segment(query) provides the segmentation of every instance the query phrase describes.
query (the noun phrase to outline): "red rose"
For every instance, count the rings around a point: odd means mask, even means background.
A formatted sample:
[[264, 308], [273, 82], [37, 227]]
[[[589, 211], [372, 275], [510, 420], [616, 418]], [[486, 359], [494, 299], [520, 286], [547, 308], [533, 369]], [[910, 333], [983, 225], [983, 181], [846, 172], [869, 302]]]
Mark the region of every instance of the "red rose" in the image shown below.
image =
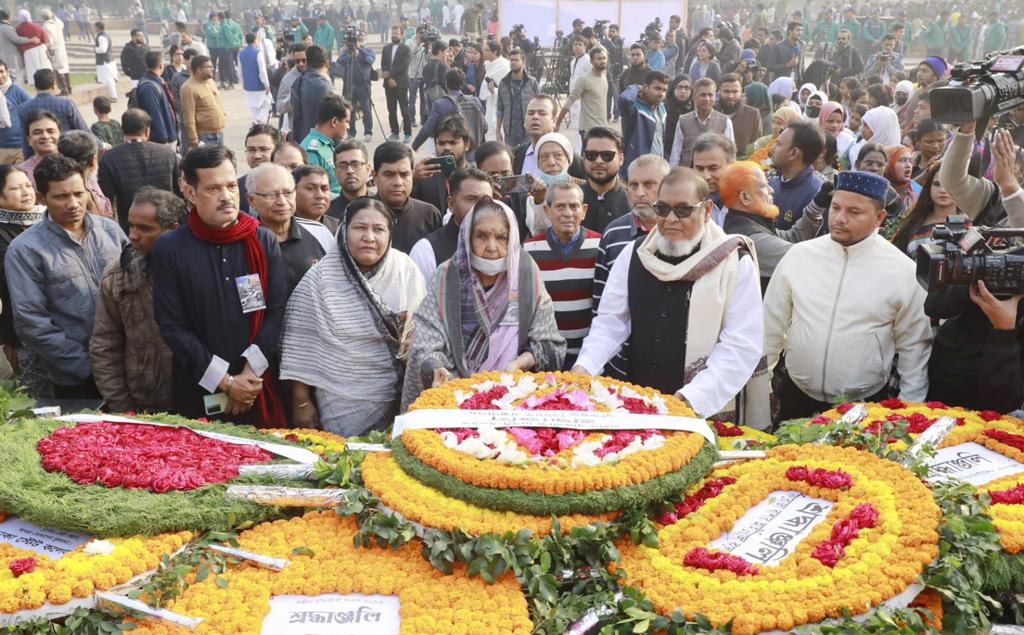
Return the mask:
[[942, 402], [932, 400], [934, 401], [928, 401], [924, 404], [929, 408], [934, 409], [944, 409], [949, 407]]
[[859, 535], [859, 529], [857, 521], [851, 518], [847, 518], [837, 522], [832, 529], [831, 536], [831, 540], [841, 544], [848, 544]]
[[879, 405], [886, 408], [893, 409], [901, 409], [906, 407], [906, 404], [902, 400], [895, 398], [891, 398], [879, 402]]
[[798, 481], [805, 481], [808, 477], [809, 471], [806, 467], [800, 466], [795, 466], [787, 469], [786, 476], [789, 480]]
[[989, 410], [983, 410], [978, 413], [980, 418], [987, 422], [1002, 419], [1003, 415], [997, 411]]
[[855, 404], [847, 402], [848, 403], [844, 403], [837, 405], [836, 409], [840, 414], [844, 414], [853, 408]]
[[864, 503], [855, 507], [848, 517], [855, 521], [860, 528], [871, 528], [876, 526], [879, 514], [876, 508], [869, 503]]
[[822, 415], [818, 415], [812, 419], [809, 423], [813, 425], [826, 425], [832, 422], [827, 416]]
[[9, 568], [12, 573], [15, 577], [19, 577], [24, 574], [33, 572], [36, 567], [36, 561], [34, 557], [27, 557], [10, 561]]
[[845, 554], [845, 550], [842, 545], [832, 541], [824, 541], [816, 546], [812, 552], [811, 556], [821, 562], [826, 566], [830, 567], [834, 567]]

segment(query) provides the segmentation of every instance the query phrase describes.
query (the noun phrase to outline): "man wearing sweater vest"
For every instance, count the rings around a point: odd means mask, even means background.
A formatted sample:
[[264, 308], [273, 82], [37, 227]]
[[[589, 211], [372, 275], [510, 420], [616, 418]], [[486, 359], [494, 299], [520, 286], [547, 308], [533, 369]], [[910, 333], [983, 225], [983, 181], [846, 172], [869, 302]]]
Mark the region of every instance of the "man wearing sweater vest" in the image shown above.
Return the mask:
[[546, 193], [545, 212], [552, 226], [524, 242], [524, 248], [537, 264], [542, 279], [553, 302], [559, 332], [567, 341], [566, 359], [562, 369], [569, 370], [574, 365], [583, 340], [589, 332], [592, 319], [592, 303], [595, 266], [601, 235], [582, 226], [587, 209], [581, 188], [572, 180], [563, 180], [551, 185]]
[[654, 208], [658, 224], [649, 234], [624, 247], [612, 268], [589, 333], [584, 342], [573, 372], [597, 375], [628, 341], [630, 361], [625, 380], [684, 398], [700, 417], [731, 421], [766, 428], [769, 415], [769, 384], [762, 354], [764, 332], [757, 264], [752, 242], [745, 236], [726, 235], [711, 218], [710, 192], [705, 180], [691, 168], [679, 167], [662, 180]]
[[256, 35], [248, 32], [245, 36], [246, 47], [238, 55], [239, 68], [241, 69], [243, 89], [245, 94], [246, 103], [250, 110], [254, 123], [268, 123], [271, 103], [270, 85], [265, 57], [256, 42]]

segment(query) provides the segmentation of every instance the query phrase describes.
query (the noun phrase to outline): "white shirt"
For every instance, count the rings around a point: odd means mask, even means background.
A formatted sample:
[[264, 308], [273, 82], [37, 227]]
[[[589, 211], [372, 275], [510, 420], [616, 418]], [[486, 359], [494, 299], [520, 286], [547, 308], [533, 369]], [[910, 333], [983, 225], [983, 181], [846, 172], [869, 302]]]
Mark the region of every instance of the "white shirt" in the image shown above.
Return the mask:
[[414, 245], [410, 251], [409, 256], [423, 276], [425, 284], [429, 284], [434, 272], [437, 268], [435, 253], [431, 244], [426, 238], [420, 238]]
[[[708, 358], [706, 367], [678, 391], [701, 417], [708, 417], [718, 413], [743, 389], [762, 354], [764, 325], [762, 312], [751, 308], [761, 306], [759, 276], [750, 257], [740, 259], [736, 282], [718, 341]], [[592, 374], [599, 374], [606, 363], [617, 354], [631, 334], [631, 318], [629, 310], [628, 277], [635, 243], [628, 243], [613, 264], [603, 291], [597, 313], [576, 363]], [[691, 306], [691, 319], [695, 319], [700, 308]]]
[[928, 388], [927, 369], [933, 335], [929, 319], [924, 312], [926, 293], [916, 279], [914, 262], [876, 232], [861, 242], [846, 248], [827, 235], [794, 245], [777, 265], [765, 294], [765, 352], [770, 373], [785, 350], [787, 372], [798, 388], [817, 401], [831, 401], [840, 395], [849, 400], [860, 400], [879, 391], [888, 380], [896, 353], [900, 378], [900, 398], [909, 401], [925, 401]]

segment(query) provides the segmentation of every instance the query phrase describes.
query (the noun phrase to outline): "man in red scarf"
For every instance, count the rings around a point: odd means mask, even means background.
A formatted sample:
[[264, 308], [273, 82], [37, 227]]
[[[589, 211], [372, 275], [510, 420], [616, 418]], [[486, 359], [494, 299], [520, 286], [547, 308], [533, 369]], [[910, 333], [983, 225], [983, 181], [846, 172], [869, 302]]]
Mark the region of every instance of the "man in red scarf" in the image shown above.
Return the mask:
[[174, 356], [173, 385], [176, 410], [186, 416], [225, 417], [233, 421], [271, 428], [285, 424], [268, 360], [274, 360], [286, 301], [284, 272], [276, 237], [250, 216], [239, 213], [239, 197], [233, 153], [222, 145], [209, 145], [192, 150], [183, 160], [184, 195], [193, 202], [187, 225], [160, 238], [153, 251], [154, 313], [163, 337]]

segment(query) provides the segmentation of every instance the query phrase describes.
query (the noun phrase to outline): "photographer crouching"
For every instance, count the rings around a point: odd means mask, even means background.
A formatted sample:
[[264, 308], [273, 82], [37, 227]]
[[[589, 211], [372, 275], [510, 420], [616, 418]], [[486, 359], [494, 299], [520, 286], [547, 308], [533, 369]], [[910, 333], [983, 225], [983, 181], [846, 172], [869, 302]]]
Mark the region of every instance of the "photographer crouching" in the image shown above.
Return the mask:
[[353, 105], [348, 138], [355, 138], [355, 123], [357, 116], [362, 117], [366, 143], [371, 141], [373, 132], [371, 90], [371, 82], [375, 79], [373, 65], [376, 55], [365, 43], [365, 33], [352, 28], [346, 28], [344, 32], [344, 46], [338, 59], [335, 74], [343, 78], [343, 95], [347, 101]]
[[[930, 318], [942, 321], [935, 338], [929, 365], [929, 398], [966, 408], [1010, 412], [1024, 408], [1024, 317], [1019, 304], [1024, 295], [1024, 249], [1018, 245], [1005, 250], [995, 245], [1002, 234], [1024, 235], [1024, 192], [1020, 184], [1024, 175], [1024, 151], [1014, 145], [1008, 131], [997, 129], [990, 143], [993, 157], [993, 181], [972, 176], [968, 170], [975, 144], [974, 123], [962, 126], [947, 149], [936, 179], [947, 190], [965, 216], [951, 217], [945, 228], [947, 241], [924, 246], [917, 253], [919, 279], [927, 277], [929, 292], [924, 311]], [[1005, 222], [1011, 229], [986, 230], [980, 226]], [[981, 229], [976, 234], [967, 229], [973, 221]], [[940, 260], [944, 274], [935, 270]]]

